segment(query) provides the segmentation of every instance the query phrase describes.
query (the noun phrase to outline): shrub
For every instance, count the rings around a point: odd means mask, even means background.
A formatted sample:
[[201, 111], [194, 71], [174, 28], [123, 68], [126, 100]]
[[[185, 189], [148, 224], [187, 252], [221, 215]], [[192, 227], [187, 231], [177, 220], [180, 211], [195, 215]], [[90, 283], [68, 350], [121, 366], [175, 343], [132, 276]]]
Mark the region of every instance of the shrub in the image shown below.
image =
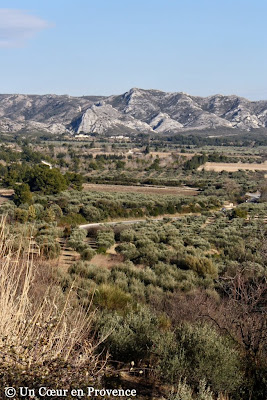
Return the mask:
[[107, 268], [103, 267], [96, 267], [93, 265], [86, 262], [80, 261], [70, 267], [68, 271], [71, 275], [75, 274], [84, 279], [83, 280], [83, 281], [87, 280], [91, 280], [93, 281], [97, 284], [107, 283], [107, 282], [110, 277], [110, 272]]
[[133, 243], [124, 243], [116, 247], [116, 251], [120, 252], [123, 256], [124, 256], [125, 260], [135, 260], [139, 255], [139, 253], [136, 247]]
[[119, 288], [113, 285], [103, 284], [98, 287], [93, 300], [96, 305], [102, 308], [109, 310], [124, 310], [132, 301], [131, 295], [125, 292]]
[[17, 208], [15, 211], [15, 217], [17, 221], [21, 223], [25, 223], [28, 219], [28, 211], [24, 209], [20, 208]]
[[87, 233], [85, 230], [78, 228], [74, 228], [70, 236], [67, 244], [75, 250], [79, 251], [83, 251], [84, 250], [86, 245], [85, 245], [84, 241], [87, 235]]
[[58, 257], [60, 253], [60, 245], [59, 243], [55, 241], [55, 239], [51, 236], [42, 235], [41, 238], [39, 236], [38, 240], [40, 248], [40, 251], [42, 255], [49, 259], [52, 259]]
[[110, 332], [110, 333], [105, 342], [105, 346], [109, 349], [112, 359], [127, 362], [135, 361], [137, 364], [149, 356], [154, 345], [155, 339], [158, 335], [158, 320], [147, 308], [141, 308], [134, 312], [132, 310], [124, 316], [122, 316], [117, 313], [104, 315], [100, 322], [98, 329], [102, 336]]
[[180, 380], [178, 384], [177, 392], [173, 394], [172, 393], [168, 399], [169, 400], [216, 400], [215, 397], [209, 387], [206, 387], [206, 385], [205, 380], [201, 380], [199, 384], [198, 393], [199, 394], [194, 394], [194, 390], [186, 383], [186, 378], [182, 381]]
[[99, 230], [97, 234], [97, 242], [100, 250], [105, 251], [115, 243], [114, 236], [114, 232], [110, 230], [105, 231], [101, 230]]
[[186, 362], [184, 348], [178, 345], [176, 339], [174, 332], [165, 332], [164, 336], [159, 337], [154, 350], [158, 362], [156, 366], [156, 376], [157, 376], [164, 380], [164, 382], [173, 383], [178, 382], [181, 377], [185, 375], [185, 370]]
[[87, 205], [85, 206], [83, 206], [81, 210], [81, 213], [88, 222], [97, 222], [102, 220], [103, 219], [103, 215], [101, 211], [97, 208], [93, 206]]
[[234, 209], [232, 214], [234, 218], [247, 218], [248, 213], [247, 210], [240, 208], [236, 208]]
[[50, 208], [51, 210], [54, 214], [56, 218], [57, 219], [58, 219], [62, 218], [63, 214], [62, 210], [59, 205], [55, 204], [52, 204]]
[[60, 220], [60, 224], [63, 225], [70, 225], [75, 226], [81, 224], [83, 224], [87, 222], [85, 218], [80, 214], [76, 213], [70, 213], [70, 214], [63, 216]]
[[81, 259], [83, 260], [90, 261], [96, 253], [95, 252], [90, 246], [87, 246], [81, 253]]
[[183, 267], [190, 269], [194, 271], [199, 275], [203, 277], [208, 276], [212, 276], [210, 277], [216, 278], [218, 274], [218, 271], [216, 267], [213, 263], [212, 260], [206, 257], [202, 257], [200, 258], [193, 256], [187, 255], [182, 261], [180, 265]]
[[200, 380], [206, 380], [211, 387], [216, 392], [233, 392], [237, 390], [242, 380], [241, 363], [240, 356], [228, 339], [218, 334], [214, 329], [207, 325], [194, 325], [184, 324], [176, 328], [176, 337], [177, 343], [183, 355], [184, 369], [184, 376], [187, 376], [191, 384], [196, 387]]
[[122, 230], [120, 234], [120, 241], [128, 242], [132, 242], [134, 239], [135, 233], [133, 229], [124, 229], [126, 230]]

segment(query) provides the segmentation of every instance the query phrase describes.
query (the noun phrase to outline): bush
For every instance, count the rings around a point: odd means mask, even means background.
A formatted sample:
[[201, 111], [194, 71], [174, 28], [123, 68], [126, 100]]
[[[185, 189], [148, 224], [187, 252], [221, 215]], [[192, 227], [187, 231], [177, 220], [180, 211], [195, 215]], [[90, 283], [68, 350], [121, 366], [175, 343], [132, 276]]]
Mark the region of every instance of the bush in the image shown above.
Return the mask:
[[15, 211], [15, 217], [17, 221], [21, 223], [25, 223], [28, 219], [28, 211], [24, 209], [20, 208], [17, 208]]
[[177, 391], [176, 393], [171, 395], [168, 399], [169, 400], [216, 400], [215, 396], [214, 396], [209, 387], [206, 387], [206, 384], [204, 380], [200, 381], [197, 395], [194, 394], [194, 392], [190, 386], [186, 383], [186, 379], [182, 380], [184, 381], [179, 381]]
[[89, 222], [97, 222], [102, 220], [103, 219], [103, 215], [99, 209], [93, 206], [87, 205], [82, 207], [81, 212], [84, 218]]
[[103, 284], [98, 287], [94, 297], [94, 304], [104, 309], [111, 310], [125, 310], [126, 307], [131, 304], [132, 300], [131, 295], [125, 292], [119, 288], [115, 286], [107, 284]]
[[51, 205], [50, 209], [54, 214], [56, 218], [57, 219], [58, 219], [62, 218], [63, 214], [62, 210], [59, 205], [55, 204]]
[[74, 250], [83, 252], [82, 251], [86, 248], [85, 242], [84, 242], [87, 235], [87, 232], [84, 230], [79, 228], [75, 228], [71, 233], [71, 234], [68, 241], [68, 245], [74, 249]]
[[110, 333], [105, 342], [105, 346], [109, 349], [112, 359], [129, 363], [129, 362], [134, 361], [137, 365], [141, 360], [144, 361], [150, 354], [151, 350], [154, 346], [155, 340], [159, 333], [158, 330], [159, 328], [157, 319], [148, 309], [142, 308], [135, 312], [131, 311], [123, 317], [116, 313], [104, 315], [100, 322], [99, 331], [102, 336]]
[[76, 226], [80, 224], [83, 224], [87, 222], [85, 218], [80, 214], [76, 213], [70, 213], [70, 214], [63, 216], [60, 220], [60, 224], [63, 225], [72, 225]]
[[39, 239], [40, 251], [42, 255], [49, 259], [52, 259], [58, 257], [60, 253], [60, 247], [59, 243], [55, 241], [55, 240], [52, 236], [48, 236], [42, 235]]
[[218, 334], [214, 329], [207, 325], [194, 325], [184, 324], [176, 329], [176, 338], [178, 346], [184, 365], [184, 377], [188, 377], [190, 383], [196, 387], [200, 380], [206, 380], [211, 387], [216, 392], [227, 392], [232, 393], [237, 390], [242, 381], [241, 362], [240, 356], [228, 339]]
[[86, 247], [81, 253], [81, 259], [83, 260], [90, 261], [96, 253], [95, 252], [90, 246]]
[[213, 263], [211, 259], [204, 257], [198, 258], [198, 257], [187, 255], [182, 261], [180, 265], [183, 267], [190, 269], [197, 273], [199, 275], [203, 277], [209, 276], [215, 278], [217, 277], [218, 273], [218, 271], [216, 267]]
[[139, 253], [136, 247], [133, 243], [124, 243], [116, 247], [116, 251], [121, 253], [124, 256], [125, 260], [132, 260], [136, 259], [139, 255]]
[[126, 230], [122, 230], [122, 232], [120, 234], [120, 241], [128, 242], [132, 242], [134, 239], [135, 233], [133, 229], [124, 229]]
[[174, 332], [165, 332], [164, 336], [160, 336], [155, 347], [155, 354], [158, 361], [156, 368], [156, 375], [166, 382], [170, 383], [174, 383], [178, 382], [181, 377], [185, 375], [185, 368], [186, 362], [184, 349], [177, 344], [176, 338]]
[[100, 251], [105, 251], [115, 243], [114, 236], [114, 232], [110, 230], [99, 230], [97, 234], [97, 242]]
[[235, 218], [247, 218], [248, 213], [247, 210], [240, 208], [235, 208], [233, 211], [232, 216]]

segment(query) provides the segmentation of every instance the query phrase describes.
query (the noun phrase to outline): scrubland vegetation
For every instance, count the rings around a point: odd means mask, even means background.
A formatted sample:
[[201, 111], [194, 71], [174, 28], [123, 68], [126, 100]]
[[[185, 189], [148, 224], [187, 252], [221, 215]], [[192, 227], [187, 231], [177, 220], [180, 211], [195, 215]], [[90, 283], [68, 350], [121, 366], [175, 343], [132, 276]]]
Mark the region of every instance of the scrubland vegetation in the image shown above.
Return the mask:
[[[266, 391], [266, 272], [267, 250], [266, 228], [267, 208], [266, 197], [267, 189], [263, 171], [239, 171], [233, 172], [197, 171], [198, 167], [207, 161], [220, 162], [265, 162], [265, 148], [259, 144], [252, 149], [244, 138], [241, 156], [235, 143], [225, 143], [232, 150], [224, 152], [222, 138], [208, 139], [168, 138], [147, 142], [147, 138], [137, 137], [130, 143], [117, 143], [98, 137], [86, 144], [70, 141], [56, 144], [36, 137], [35, 148], [21, 138], [2, 144], [0, 154], [1, 186], [15, 191], [9, 199], [3, 198], [0, 209], [2, 215], [0, 245], [0, 328], [1, 386], [55, 387], [133, 387], [137, 389], [138, 399], [193, 400], [264, 400]], [[187, 185], [197, 190], [196, 196], [147, 194], [119, 192], [121, 183], [129, 185], [148, 185], [174, 187]], [[79, 260], [61, 263], [63, 246], [78, 254]], [[86, 182], [102, 183], [101, 191], [84, 191], [82, 185]], [[103, 183], [117, 185], [118, 192], [104, 192]], [[92, 223], [86, 231], [78, 226]], [[252, 196], [258, 190], [261, 194], [260, 198]]]

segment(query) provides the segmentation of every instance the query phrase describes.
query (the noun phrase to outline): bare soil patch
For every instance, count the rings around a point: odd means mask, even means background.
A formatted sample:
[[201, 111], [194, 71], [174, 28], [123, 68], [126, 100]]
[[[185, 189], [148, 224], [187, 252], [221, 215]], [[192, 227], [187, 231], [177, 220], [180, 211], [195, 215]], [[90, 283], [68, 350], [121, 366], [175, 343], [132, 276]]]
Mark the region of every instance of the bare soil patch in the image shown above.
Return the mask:
[[11, 199], [11, 198], [14, 194], [14, 190], [12, 189], [0, 189], [0, 205], [1, 205], [5, 202]]
[[137, 186], [117, 185], [95, 184], [84, 184], [84, 190], [87, 191], [111, 192], [114, 193], [116, 192], [121, 193], [131, 193], [154, 194], [169, 195], [188, 196], [195, 196], [199, 194], [199, 192], [196, 188], [184, 187], [177, 187], [143, 186]]

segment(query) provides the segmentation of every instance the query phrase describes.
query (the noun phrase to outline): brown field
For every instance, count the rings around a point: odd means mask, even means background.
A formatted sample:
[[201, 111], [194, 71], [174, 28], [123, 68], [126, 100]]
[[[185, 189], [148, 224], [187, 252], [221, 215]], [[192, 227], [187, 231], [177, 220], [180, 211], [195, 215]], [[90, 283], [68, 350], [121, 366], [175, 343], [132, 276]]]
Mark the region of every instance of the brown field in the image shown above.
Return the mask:
[[96, 184], [84, 184], [84, 190], [87, 191], [111, 192], [113, 193], [117, 192], [122, 193], [130, 193], [153, 194], [168, 195], [187, 196], [195, 196], [199, 194], [198, 190], [194, 188], [184, 187], [168, 187], [146, 186], [136, 186], [118, 185]]
[[267, 171], [267, 162], [265, 161], [266, 162], [260, 164], [254, 163], [243, 163], [239, 162], [235, 163], [224, 163], [208, 162], [198, 168], [198, 170], [214, 171], [218, 172], [225, 171], [231, 172], [235, 172], [239, 170], [248, 170], [253, 171], [258, 170], [263, 171]]

